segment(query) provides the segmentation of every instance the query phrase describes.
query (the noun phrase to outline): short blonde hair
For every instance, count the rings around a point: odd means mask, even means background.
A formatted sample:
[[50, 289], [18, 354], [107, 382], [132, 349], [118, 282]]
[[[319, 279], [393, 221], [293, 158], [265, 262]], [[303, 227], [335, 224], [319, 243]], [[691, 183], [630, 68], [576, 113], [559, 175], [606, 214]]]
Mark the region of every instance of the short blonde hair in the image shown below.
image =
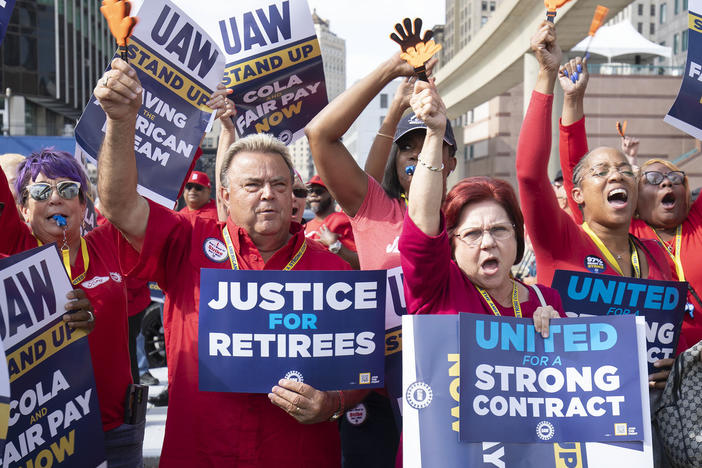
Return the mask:
[[284, 143], [272, 135], [264, 133], [260, 133], [245, 137], [234, 142], [229, 148], [225, 154], [219, 176], [221, 185], [228, 189], [228, 172], [234, 158], [237, 154], [242, 152], [263, 153], [273, 153], [281, 156], [290, 171], [291, 183], [294, 181], [294, 169], [288, 148]]

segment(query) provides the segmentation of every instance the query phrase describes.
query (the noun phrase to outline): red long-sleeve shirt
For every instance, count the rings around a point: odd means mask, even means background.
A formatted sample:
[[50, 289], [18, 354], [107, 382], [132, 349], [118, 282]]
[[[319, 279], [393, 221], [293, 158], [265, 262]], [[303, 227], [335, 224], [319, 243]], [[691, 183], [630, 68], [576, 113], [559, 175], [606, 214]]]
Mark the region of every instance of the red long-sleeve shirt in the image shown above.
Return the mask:
[[[548, 178], [547, 170], [551, 141], [551, 118], [553, 95], [544, 95], [534, 90], [520, 134], [518, 146], [516, 163], [521, 205], [527, 230], [532, 242], [537, 262], [537, 275], [539, 283], [551, 284], [555, 269], [596, 272], [615, 275], [619, 274], [607, 264], [602, 253], [581, 226], [559, 207], [555, 193]], [[672, 276], [666, 262], [666, 254], [656, 242], [642, 239], [649, 269], [648, 279], [671, 280]], [[568, 178], [564, 172], [564, 181]]]

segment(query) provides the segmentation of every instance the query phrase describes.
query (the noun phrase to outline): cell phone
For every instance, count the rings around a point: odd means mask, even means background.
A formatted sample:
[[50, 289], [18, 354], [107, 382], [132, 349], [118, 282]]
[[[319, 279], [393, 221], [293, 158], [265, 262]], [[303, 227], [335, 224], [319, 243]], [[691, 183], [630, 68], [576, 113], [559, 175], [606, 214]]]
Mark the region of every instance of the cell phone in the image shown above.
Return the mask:
[[137, 424], [145, 420], [148, 396], [148, 386], [139, 384], [130, 384], [127, 389], [125, 404], [124, 422], [133, 425]]

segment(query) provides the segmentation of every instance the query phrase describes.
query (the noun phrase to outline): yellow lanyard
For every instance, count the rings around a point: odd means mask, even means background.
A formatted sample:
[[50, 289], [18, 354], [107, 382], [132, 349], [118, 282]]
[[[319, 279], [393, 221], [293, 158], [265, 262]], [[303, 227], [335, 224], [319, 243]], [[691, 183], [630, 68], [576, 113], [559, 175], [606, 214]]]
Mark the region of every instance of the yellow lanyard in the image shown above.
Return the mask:
[[[512, 280], [513, 284], [512, 299], [512, 303], [515, 317], [522, 318], [522, 314], [520, 305], [518, 297], [518, 290], [516, 281]], [[487, 303], [490, 308], [495, 316], [501, 316], [501, 315], [497, 307], [487, 292], [479, 286], [475, 286], [478, 291], [482, 296]]]
[[[72, 277], [70, 262], [70, 252], [68, 247], [62, 247], [61, 250], [62, 257], [65, 269], [70, 278], [73, 285], [77, 285], [85, 279], [89, 265], [89, 256], [85, 239], [81, 236], [81, 249], [84, 266], [84, 271], [78, 276], [74, 280]], [[44, 244], [37, 238], [38, 245], [41, 246]]]
[[[585, 231], [591, 238], [595, 244], [608, 261], [622, 277], [624, 276], [623, 272], [619, 264], [610, 251], [604, 244], [594, 231], [593, 232], [586, 222], [581, 225]], [[631, 255], [631, 262], [634, 272], [634, 278], [641, 278], [641, 272], [639, 259], [637, 250], [631, 239], [629, 240]]]
[[[225, 225], [222, 230], [223, 235], [226, 244], [231, 266], [233, 270], [239, 270], [238, 260], [237, 259], [236, 254], [227, 226]], [[302, 257], [306, 250], [306, 240], [303, 239], [303, 242], [299, 250], [286, 266], [284, 267], [282, 271], [287, 271], [292, 270]]]
[[675, 240], [674, 244], [675, 248], [675, 253], [672, 252], [671, 249], [667, 243], [663, 241], [655, 229], [649, 225], [655, 235], [661, 246], [663, 246], [666, 251], [674, 263], [676, 270], [678, 281], [685, 281], [685, 277], [681, 261], [681, 247], [682, 225], [677, 226], [675, 234]]

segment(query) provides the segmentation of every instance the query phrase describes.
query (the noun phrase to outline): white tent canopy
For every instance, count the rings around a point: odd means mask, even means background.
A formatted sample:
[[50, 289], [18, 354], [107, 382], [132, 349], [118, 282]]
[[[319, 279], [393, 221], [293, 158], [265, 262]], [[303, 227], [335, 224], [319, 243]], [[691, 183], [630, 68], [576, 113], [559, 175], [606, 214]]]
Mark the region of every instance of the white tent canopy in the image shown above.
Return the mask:
[[[611, 60], [614, 57], [629, 55], [651, 55], [671, 58], [671, 48], [659, 45], [647, 39], [639, 33], [627, 19], [611, 26], [602, 26], [592, 38], [589, 48], [589, 53], [601, 55]], [[576, 52], [584, 52], [588, 46], [590, 40], [590, 36], [588, 36], [570, 50]]]

